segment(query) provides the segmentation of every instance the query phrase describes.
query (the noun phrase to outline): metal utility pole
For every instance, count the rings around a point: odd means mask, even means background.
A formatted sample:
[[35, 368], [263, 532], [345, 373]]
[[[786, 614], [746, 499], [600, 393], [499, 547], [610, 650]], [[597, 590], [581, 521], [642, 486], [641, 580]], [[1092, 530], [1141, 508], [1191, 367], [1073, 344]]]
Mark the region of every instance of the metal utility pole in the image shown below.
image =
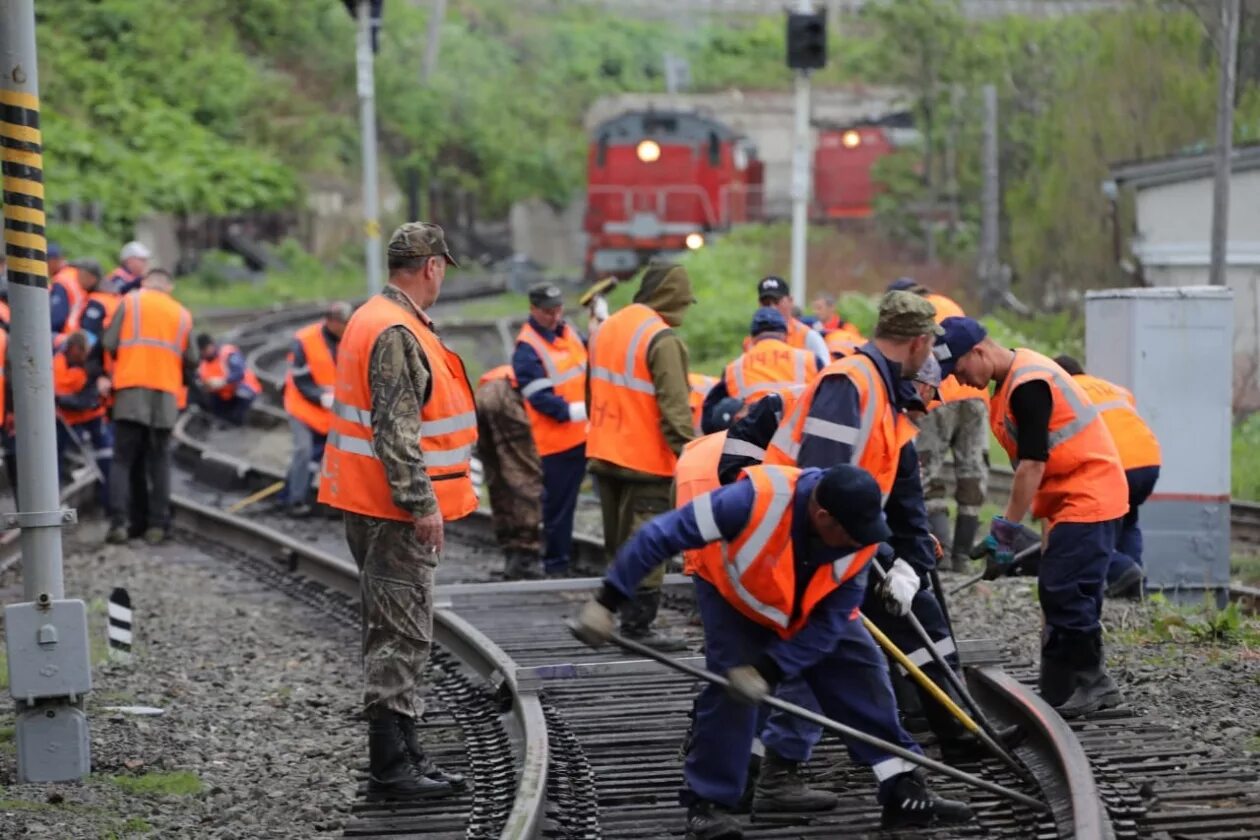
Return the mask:
[[447, 0], [432, 0], [432, 7], [427, 25], [426, 49], [423, 58], [421, 78], [421, 83], [427, 86], [436, 70], [440, 46], [441, 28], [444, 22], [446, 12]]
[[64, 599], [61, 525], [75, 522], [75, 512], [61, 510], [56, 452], [42, 152], [33, 0], [0, 0], [0, 168], [3, 174], [4, 228], [11, 319], [7, 345], [17, 437], [18, 513], [4, 516], [4, 526], [20, 528], [24, 602], [5, 606], [6, 641], [11, 693], [16, 703], [17, 772], [20, 782], [68, 781], [82, 778], [90, 771], [90, 744], [82, 697], [92, 688], [84, 601]]
[[363, 201], [366, 269], [369, 292], [376, 293], [383, 289], [383, 276], [379, 214], [377, 159], [377, 139], [374, 85], [374, 56], [372, 46], [372, 24], [369, 0], [359, 0], [357, 7], [356, 71], [361, 125], [361, 142], [363, 165]]
[[1223, 286], [1226, 282], [1229, 200], [1231, 170], [1235, 77], [1240, 10], [1239, 0], [1220, 0], [1219, 62], [1220, 66], [1216, 132], [1217, 138], [1209, 284]]
[[1001, 298], [999, 260], [999, 211], [1000, 205], [998, 131], [998, 103], [996, 87], [991, 84], [983, 86], [984, 117], [983, 122], [983, 185], [981, 206], [980, 255], [978, 269], [981, 291], [982, 306], [986, 310], [996, 305]]
[[788, 17], [788, 64], [796, 71], [794, 87], [794, 119], [791, 191], [792, 209], [790, 282], [793, 299], [798, 305], [804, 305], [806, 294], [808, 211], [811, 189], [811, 148], [810, 125], [811, 103], [811, 68], [824, 66], [826, 51], [825, 14], [815, 17], [812, 0], [798, 0], [795, 11]]

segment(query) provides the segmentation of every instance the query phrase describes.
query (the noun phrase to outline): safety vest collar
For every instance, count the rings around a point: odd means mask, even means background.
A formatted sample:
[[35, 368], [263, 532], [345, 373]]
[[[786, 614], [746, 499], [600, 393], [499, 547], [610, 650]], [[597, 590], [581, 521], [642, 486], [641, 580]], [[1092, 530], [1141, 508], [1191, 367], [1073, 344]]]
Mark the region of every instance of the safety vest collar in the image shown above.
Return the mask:
[[632, 304], [632, 306], [642, 306], [650, 311], [653, 317], [645, 317], [632, 334], [627, 346], [623, 367], [621, 371], [615, 371], [603, 366], [591, 364], [590, 377], [627, 389], [652, 396], [656, 393], [654, 384], [651, 379], [638, 378], [635, 374], [635, 361], [641, 348], [656, 334], [666, 328], [663, 321], [655, 311], [641, 304]]
[[1071, 379], [1061, 368], [1029, 360], [1025, 351], [1017, 350], [1012, 371], [1003, 383], [1004, 401], [1007, 407], [1003, 421], [1007, 433], [1013, 441], [1018, 439], [1018, 430], [1013, 413], [1009, 409], [1009, 398], [1014, 389], [1027, 382], [1044, 379], [1049, 381], [1071, 410], [1074, 418], [1058, 428], [1050, 430], [1048, 438], [1049, 449], [1053, 451], [1056, 447], [1076, 436], [1098, 417], [1101, 408], [1082, 398]]

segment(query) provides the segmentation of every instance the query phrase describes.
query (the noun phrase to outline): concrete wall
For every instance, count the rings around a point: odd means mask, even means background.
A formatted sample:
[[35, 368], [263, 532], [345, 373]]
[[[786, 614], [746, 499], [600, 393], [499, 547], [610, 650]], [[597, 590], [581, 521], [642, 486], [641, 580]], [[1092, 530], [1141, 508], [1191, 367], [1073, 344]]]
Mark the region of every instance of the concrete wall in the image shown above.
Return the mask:
[[[1137, 192], [1137, 232], [1134, 245], [1147, 244], [1161, 246], [1176, 244], [1200, 244], [1210, 242], [1212, 219], [1212, 197], [1213, 183], [1209, 177], [1177, 183], [1143, 188]], [[1260, 170], [1234, 173], [1230, 188], [1229, 240], [1238, 245], [1249, 244], [1260, 249]]]
[[581, 269], [585, 256], [585, 236], [581, 228], [584, 210], [584, 196], [578, 195], [565, 207], [557, 210], [546, 202], [538, 199], [517, 202], [512, 206], [509, 218], [513, 253], [529, 256], [538, 263], [553, 269]]

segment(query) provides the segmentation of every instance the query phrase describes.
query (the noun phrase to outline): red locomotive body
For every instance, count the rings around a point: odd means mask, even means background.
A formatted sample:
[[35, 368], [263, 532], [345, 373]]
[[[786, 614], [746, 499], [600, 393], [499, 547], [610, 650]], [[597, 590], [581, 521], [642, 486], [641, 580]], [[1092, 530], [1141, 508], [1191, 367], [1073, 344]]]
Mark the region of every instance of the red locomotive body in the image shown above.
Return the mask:
[[600, 124], [592, 135], [588, 158], [587, 208], [583, 227], [587, 236], [586, 267], [589, 276], [630, 276], [655, 255], [702, 247], [713, 233], [727, 230], [734, 224], [760, 219], [763, 169], [750, 142], [717, 121], [689, 111], [629, 111]]
[[814, 155], [814, 185], [811, 215], [815, 220], [862, 219], [872, 217], [874, 200], [879, 192], [879, 186], [872, 176], [872, 169], [879, 160], [906, 145], [916, 142], [919, 135], [910, 124], [910, 114], [897, 113], [882, 119], [846, 125], [819, 127]]

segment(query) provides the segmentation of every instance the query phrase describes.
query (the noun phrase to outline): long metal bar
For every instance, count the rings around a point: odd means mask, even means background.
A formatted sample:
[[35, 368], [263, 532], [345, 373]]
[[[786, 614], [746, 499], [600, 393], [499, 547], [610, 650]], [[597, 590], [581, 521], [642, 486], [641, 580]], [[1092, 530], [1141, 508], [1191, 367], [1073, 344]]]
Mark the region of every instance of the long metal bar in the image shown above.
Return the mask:
[[[810, 194], [811, 147], [810, 128], [811, 84], [809, 70], [796, 70], [794, 85], [794, 117], [792, 174], [790, 187], [792, 204], [791, 229], [791, 272], [790, 281], [793, 300], [799, 306], [806, 306], [806, 292], [808, 209]], [[813, 10], [812, 0], [797, 0], [795, 12], [810, 14]]]
[[[771, 695], [763, 699], [765, 704], [833, 732], [845, 738], [858, 740], [927, 769], [954, 779], [970, 786], [982, 789], [1019, 803], [1040, 812], [1049, 813], [1050, 809], [1046, 804], [1030, 796], [959, 770], [930, 758], [851, 727]], [[678, 661], [649, 647], [614, 633], [610, 638], [611, 642], [622, 649], [653, 660], [693, 677], [724, 688], [729, 686], [727, 679], [701, 668]]]
[[1209, 283], [1213, 285], [1224, 286], [1226, 282], [1230, 185], [1232, 164], [1235, 76], [1240, 10], [1239, 0], [1219, 0], [1220, 9], [1219, 50], [1219, 81], [1217, 111], [1215, 169]]
[[[984, 579], [986, 572], [981, 572], [980, 574], [968, 579], [959, 585], [950, 590], [949, 595], [953, 596], [969, 588]], [[1040, 550], [1042, 546], [1038, 543], [1028, 547], [1016, 554], [1012, 563], [1012, 567], [1021, 560]]]
[[369, 292], [374, 294], [383, 288], [383, 277], [379, 212], [377, 145], [374, 82], [374, 57], [372, 49], [370, 6], [368, 0], [359, 0], [357, 12], [356, 69], [357, 90], [360, 108], [365, 261]]

